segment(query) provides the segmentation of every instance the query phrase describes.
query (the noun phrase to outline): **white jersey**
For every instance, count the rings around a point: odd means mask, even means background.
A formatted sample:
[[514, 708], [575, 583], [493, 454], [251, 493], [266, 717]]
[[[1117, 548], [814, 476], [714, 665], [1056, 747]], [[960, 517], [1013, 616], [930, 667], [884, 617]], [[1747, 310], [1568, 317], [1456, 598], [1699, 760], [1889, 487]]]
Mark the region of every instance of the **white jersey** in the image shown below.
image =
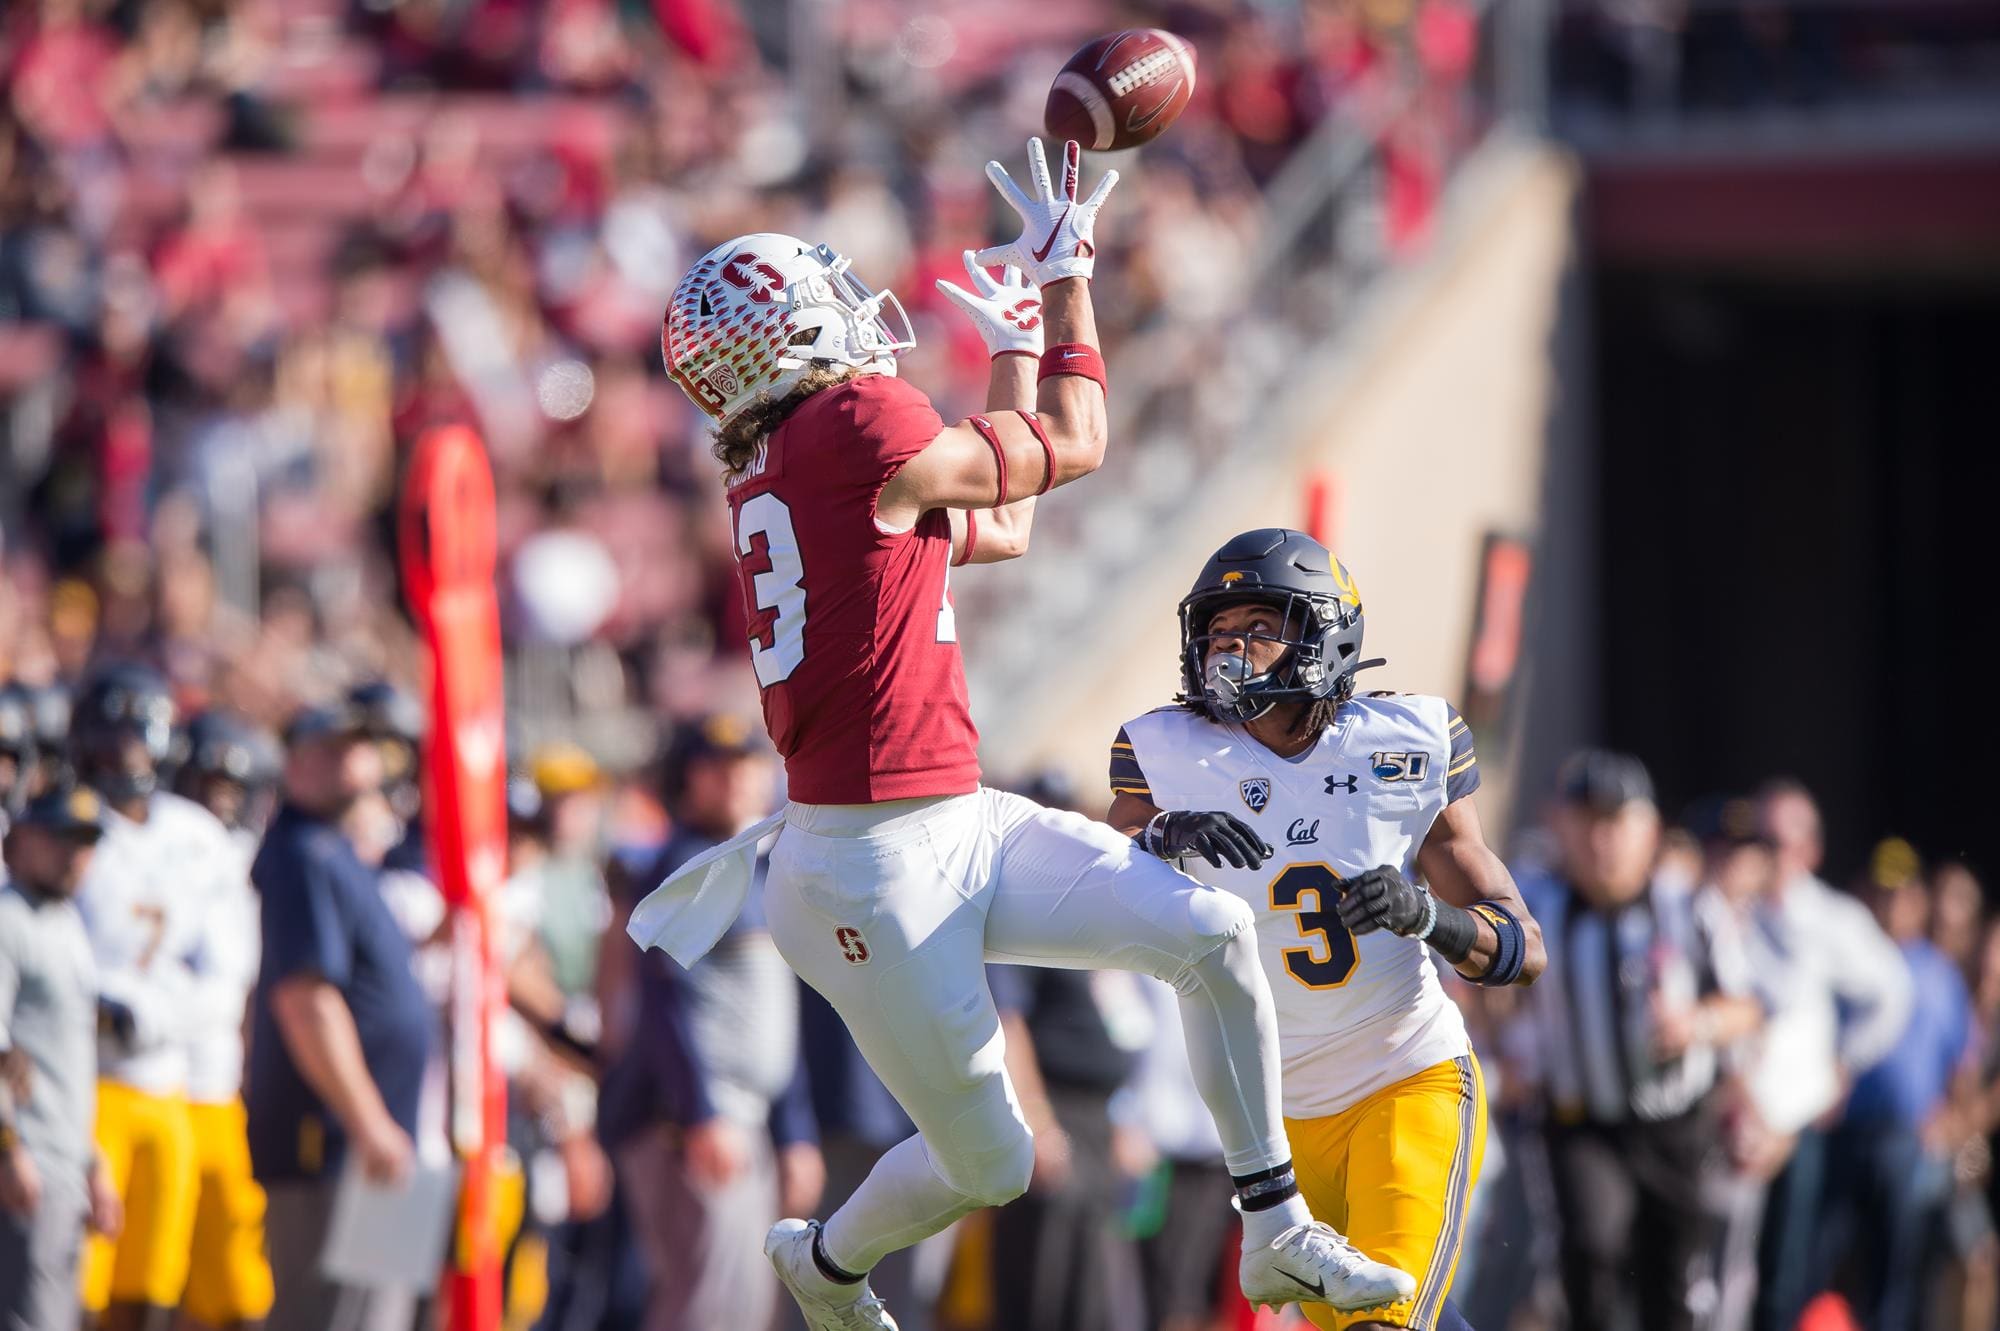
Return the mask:
[[1218, 724], [1182, 707], [1158, 708], [1121, 729], [1112, 753], [1113, 790], [1143, 797], [1164, 810], [1230, 811], [1256, 829], [1279, 853], [1260, 869], [1215, 868], [1193, 857], [1182, 867], [1203, 881], [1243, 897], [1257, 912], [1260, 951], [1274, 996], [1282, 1051], [1284, 1111], [1289, 1118], [1313, 1118], [1338, 1113], [1386, 1086], [1469, 1052], [1462, 1018], [1441, 987], [1430, 948], [1381, 930], [1358, 938], [1342, 927], [1335, 912], [1339, 881], [1383, 864], [1413, 875], [1416, 854], [1441, 810], [1477, 785], [1476, 756], [1466, 723], [1440, 698], [1417, 695], [1373, 695], [1346, 702], [1315, 746], [1293, 760], [1281, 758], [1236, 725]]
[[221, 823], [197, 804], [162, 790], [150, 796], [147, 820], [139, 823], [107, 811], [107, 832], [99, 844], [78, 899], [97, 963], [100, 995], [130, 1013], [134, 1037], [129, 1047], [109, 1033], [99, 1044], [99, 1076], [156, 1096], [186, 1093], [189, 1075], [188, 1035], [204, 1017], [197, 1007], [197, 979], [206, 963], [203, 945], [212, 915], [244, 879], [243, 858]]
[[241, 1091], [245, 1052], [245, 1015], [250, 992], [256, 984], [261, 952], [260, 900], [247, 875], [258, 844], [256, 836], [239, 829], [227, 833], [238, 858], [236, 873], [221, 887], [204, 923], [193, 961], [193, 989], [186, 1043], [188, 1062], [187, 1095], [198, 1104], [225, 1104], [235, 1100]]

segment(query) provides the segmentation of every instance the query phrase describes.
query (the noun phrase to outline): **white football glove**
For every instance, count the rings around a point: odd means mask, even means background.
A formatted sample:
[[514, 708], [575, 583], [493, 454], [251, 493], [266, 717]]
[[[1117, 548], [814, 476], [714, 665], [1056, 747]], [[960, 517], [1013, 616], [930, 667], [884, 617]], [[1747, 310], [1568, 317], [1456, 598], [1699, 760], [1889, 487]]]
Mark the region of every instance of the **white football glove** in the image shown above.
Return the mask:
[[936, 288], [974, 322], [991, 356], [1014, 351], [1037, 357], [1043, 352], [1042, 303], [1039, 289], [1014, 266], [1005, 267], [1001, 281], [995, 281], [985, 268], [979, 265], [972, 250], [965, 250], [962, 258], [974, 291], [941, 279], [936, 282]]
[[1093, 229], [1098, 210], [1118, 179], [1118, 171], [1107, 171], [1092, 194], [1080, 203], [1077, 199], [1080, 169], [1080, 148], [1074, 140], [1065, 143], [1063, 177], [1059, 187], [1051, 178], [1040, 138], [1031, 138], [1027, 146], [1033, 196], [1024, 193], [998, 161], [988, 162], [986, 171], [996, 188], [1021, 217], [1024, 230], [1013, 243], [978, 251], [976, 263], [988, 267], [1006, 264], [1019, 268], [1040, 287], [1067, 278], [1090, 278], [1094, 265]]

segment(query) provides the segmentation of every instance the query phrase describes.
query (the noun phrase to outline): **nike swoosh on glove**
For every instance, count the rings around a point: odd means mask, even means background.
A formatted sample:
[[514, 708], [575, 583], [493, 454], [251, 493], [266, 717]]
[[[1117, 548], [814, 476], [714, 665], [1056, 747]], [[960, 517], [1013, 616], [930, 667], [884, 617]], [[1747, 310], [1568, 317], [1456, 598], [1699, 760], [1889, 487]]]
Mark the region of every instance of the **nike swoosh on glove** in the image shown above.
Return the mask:
[[936, 289], [973, 320], [991, 356], [1014, 352], [1040, 357], [1043, 350], [1042, 298], [1039, 291], [1017, 267], [1008, 266], [998, 282], [978, 263], [972, 250], [965, 250], [962, 257], [973, 290], [968, 290], [944, 279], [936, 280]]
[[1396, 867], [1384, 865], [1367, 870], [1345, 882], [1337, 908], [1342, 925], [1357, 936], [1384, 929], [1399, 935], [1412, 934], [1422, 927], [1426, 914], [1424, 890], [1412, 883]]
[[1021, 270], [1039, 286], [1069, 278], [1090, 278], [1095, 265], [1094, 225], [1099, 209], [1119, 178], [1116, 170], [1107, 171], [1089, 197], [1079, 202], [1080, 147], [1074, 140], [1065, 142], [1063, 177], [1059, 187], [1051, 178], [1041, 139], [1031, 137], [1028, 147], [1031, 194], [1022, 190], [998, 161], [988, 162], [986, 170], [995, 187], [1022, 219], [1022, 232], [1013, 242], [979, 251], [974, 260], [981, 266], [1013, 265]]

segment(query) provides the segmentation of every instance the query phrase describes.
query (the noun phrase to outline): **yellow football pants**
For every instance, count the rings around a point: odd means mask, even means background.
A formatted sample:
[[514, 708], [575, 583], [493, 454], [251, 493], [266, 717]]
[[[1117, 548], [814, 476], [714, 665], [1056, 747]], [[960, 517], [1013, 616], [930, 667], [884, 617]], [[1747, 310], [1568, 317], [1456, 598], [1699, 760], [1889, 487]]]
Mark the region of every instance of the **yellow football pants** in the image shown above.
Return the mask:
[[266, 1318], [273, 1303], [273, 1281], [264, 1243], [265, 1194], [252, 1175], [246, 1132], [246, 1112], [240, 1099], [222, 1103], [189, 1105], [198, 1162], [199, 1191], [192, 1241], [192, 1258], [182, 1305], [186, 1312], [210, 1328]]
[[1409, 1272], [1418, 1282], [1415, 1298], [1383, 1309], [1343, 1314], [1323, 1305], [1302, 1305], [1310, 1322], [1329, 1331], [1370, 1323], [1431, 1331], [1452, 1281], [1464, 1237], [1466, 1211], [1485, 1145], [1486, 1108], [1483, 1078], [1471, 1054], [1441, 1063], [1378, 1091], [1343, 1112], [1323, 1118], [1286, 1121], [1299, 1188], [1315, 1217], [1337, 1228], [1366, 1256]]
[[95, 1139], [124, 1207], [124, 1227], [115, 1241], [93, 1236], [86, 1247], [81, 1274], [82, 1299], [87, 1310], [100, 1313], [113, 1301], [172, 1308], [179, 1305], [187, 1278], [196, 1203], [196, 1148], [187, 1102], [182, 1096], [155, 1096], [115, 1082], [98, 1082]]

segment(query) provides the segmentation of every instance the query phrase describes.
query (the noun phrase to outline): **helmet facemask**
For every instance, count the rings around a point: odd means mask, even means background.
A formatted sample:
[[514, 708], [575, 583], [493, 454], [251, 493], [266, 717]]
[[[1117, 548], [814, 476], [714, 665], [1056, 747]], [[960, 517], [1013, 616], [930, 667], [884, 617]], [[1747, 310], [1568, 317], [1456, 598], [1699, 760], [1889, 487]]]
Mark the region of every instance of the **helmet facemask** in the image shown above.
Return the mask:
[[[1354, 655], [1358, 654], [1360, 610], [1335, 596], [1275, 589], [1267, 595], [1248, 596], [1233, 588], [1195, 593], [1182, 602], [1181, 613], [1183, 700], [1202, 709], [1215, 719], [1245, 723], [1257, 719], [1281, 703], [1307, 703], [1331, 697], [1344, 702], [1353, 692]], [[1213, 632], [1209, 627], [1220, 610], [1239, 605], [1264, 605], [1280, 613], [1281, 623], [1277, 634], [1247, 631]], [[1279, 644], [1284, 650], [1266, 670], [1252, 673], [1247, 655], [1233, 653], [1211, 659], [1210, 646], [1219, 639]]]

